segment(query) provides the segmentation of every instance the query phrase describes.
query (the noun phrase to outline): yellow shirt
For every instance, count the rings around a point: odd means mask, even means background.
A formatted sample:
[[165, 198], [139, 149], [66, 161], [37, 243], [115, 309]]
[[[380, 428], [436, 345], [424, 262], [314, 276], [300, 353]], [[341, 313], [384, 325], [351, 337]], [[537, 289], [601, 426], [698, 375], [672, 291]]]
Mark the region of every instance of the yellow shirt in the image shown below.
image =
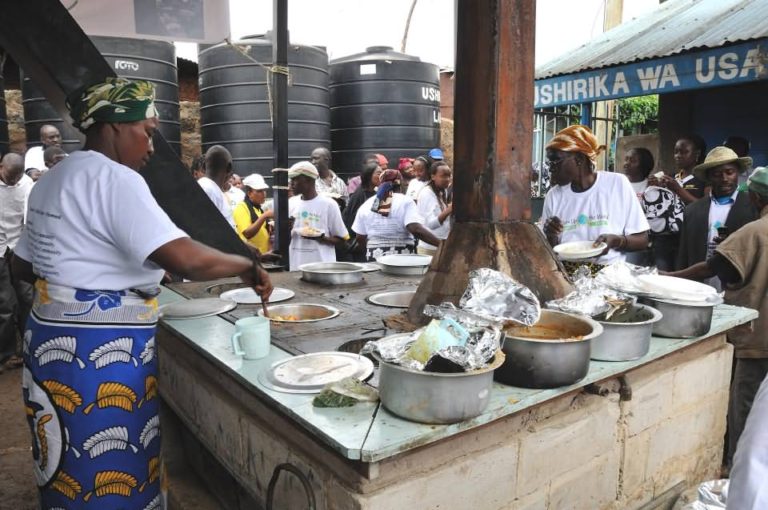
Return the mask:
[[[255, 247], [262, 253], [269, 251], [269, 235], [265, 222], [255, 235], [250, 240], [244, 236], [243, 232], [252, 225], [250, 213], [248, 209], [248, 205], [244, 202], [239, 202], [233, 211], [233, 215], [237, 233], [242, 239]], [[254, 211], [258, 219], [258, 211]]]

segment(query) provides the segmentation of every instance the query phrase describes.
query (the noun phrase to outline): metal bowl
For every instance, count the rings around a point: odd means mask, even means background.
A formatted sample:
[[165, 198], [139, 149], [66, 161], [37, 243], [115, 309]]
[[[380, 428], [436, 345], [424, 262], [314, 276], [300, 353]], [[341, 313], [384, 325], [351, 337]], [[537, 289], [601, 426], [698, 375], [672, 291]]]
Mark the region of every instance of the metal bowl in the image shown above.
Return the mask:
[[603, 326], [603, 333], [593, 339], [591, 347], [591, 359], [605, 361], [628, 361], [640, 358], [648, 353], [650, 346], [650, 340], [654, 324], [658, 323], [662, 318], [661, 312], [647, 305], [637, 304], [627, 310], [613, 316], [607, 321], [597, 321]]
[[602, 333], [603, 327], [594, 320], [580, 316], [552, 310], [542, 310], [539, 322], [531, 327], [516, 326], [504, 328], [505, 340], [502, 347], [507, 361], [495, 373], [495, 379], [502, 383], [518, 387], [535, 388], [553, 388], [572, 384], [585, 377], [589, 369], [591, 340]]
[[432, 258], [431, 256], [417, 255], [395, 254], [397, 255], [388, 255], [377, 258], [377, 262], [381, 267], [382, 272], [388, 274], [402, 276], [408, 276], [423, 275], [428, 271]]
[[[301, 323], [316, 322], [329, 319], [336, 317], [340, 314], [339, 310], [333, 307], [325, 305], [305, 303], [298, 303], [294, 304], [285, 304], [268, 306], [269, 319], [274, 322], [295, 323]], [[294, 316], [297, 320], [289, 320], [279, 317], [285, 317], [287, 316]], [[258, 315], [263, 316], [263, 310], [259, 310]]]
[[690, 338], [702, 336], [708, 333], [711, 325], [714, 306], [721, 303], [722, 299], [717, 302], [683, 302], [653, 298], [643, 298], [642, 301], [657, 309], [664, 317], [653, 326], [653, 334], [657, 336], [676, 338]]
[[337, 262], [310, 263], [299, 266], [304, 281], [326, 285], [350, 284], [362, 282], [364, 271], [359, 265], [353, 263]]
[[481, 415], [490, 401], [494, 370], [504, 363], [504, 352], [498, 351], [491, 365], [486, 368], [470, 372], [458, 373], [438, 373], [413, 370], [394, 364], [383, 361], [377, 353], [371, 353], [379, 363], [379, 393], [382, 404], [391, 412], [403, 418], [420, 423], [437, 424], [447, 424], [460, 422]]
[[411, 290], [409, 291], [397, 291], [378, 293], [367, 297], [366, 299], [369, 303], [380, 306], [399, 308], [408, 308], [417, 290]]

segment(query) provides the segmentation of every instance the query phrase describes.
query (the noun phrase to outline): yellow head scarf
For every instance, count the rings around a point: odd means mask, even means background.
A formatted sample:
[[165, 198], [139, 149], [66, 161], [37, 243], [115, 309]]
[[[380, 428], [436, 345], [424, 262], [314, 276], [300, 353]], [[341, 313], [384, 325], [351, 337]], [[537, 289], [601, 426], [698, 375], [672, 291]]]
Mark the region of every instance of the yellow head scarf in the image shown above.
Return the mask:
[[606, 149], [606, 145], [600, 145], [597, 139], [588, 127], [583, 125], [572, 125], [558, 132], [550, 141], [547, 145], [545, 149], [553, 149], [568, 152], [578, 152], [584, 154], [594, 163], [600, 153]]

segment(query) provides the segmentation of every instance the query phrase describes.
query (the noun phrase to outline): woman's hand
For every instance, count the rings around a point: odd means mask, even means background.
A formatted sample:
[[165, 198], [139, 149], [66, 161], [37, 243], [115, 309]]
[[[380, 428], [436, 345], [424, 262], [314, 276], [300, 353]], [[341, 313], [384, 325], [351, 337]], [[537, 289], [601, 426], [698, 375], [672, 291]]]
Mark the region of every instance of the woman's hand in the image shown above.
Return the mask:
[[554, 216], [547, 219], [543, 227], [544, 232], [550, 245], [553, 246], [560, 244], [560, 238], [563, 231], [563, 226], [561, 221], [558, 217]]

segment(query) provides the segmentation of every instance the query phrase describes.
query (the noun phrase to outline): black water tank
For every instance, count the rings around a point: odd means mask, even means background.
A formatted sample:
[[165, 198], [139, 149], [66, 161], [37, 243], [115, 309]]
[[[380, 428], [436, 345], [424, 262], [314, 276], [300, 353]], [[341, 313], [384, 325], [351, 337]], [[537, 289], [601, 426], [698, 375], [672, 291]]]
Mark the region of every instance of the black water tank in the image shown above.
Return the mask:
[[[150, 81], [156, 86], [156, 104], [160, 117], [160, 131], [175, 151], [179, 154], [181, 145], [179, 111], [179, 98], [175, 46], [169, 42], [110, 37], [92, 36], [91, 40], [102, 55], [119, 76]], [[28, 78], [24, 78], [22, 90], [28, 146], [39, 141], [39, 128], [44, 124], [53, 124], [61, 131], [63, 140], [62, 146], [68, 152], [78, 149], [80, 145], [73, 127], [65, 124], [37, 88]]]
[[6, 104], [4, 90], [4, 82], [2, 60], [0, 60], [0, 156], [5, 155], [9, 150], [9, 135], [7, 117]]
[[396, 168], [398, 157], [416, 157], [439, 145], [440, 127], [439, 68], [432, 64], [421, 62], [419, 58], [394, 51], [389, 47], [377, 46], [368, 48], [366, 52], [333, 60], [330, 64], [330, 83], [333, 169], [344, 174], [358, 174], [365, 154], [382, 152], [390, 161], [390, 167]]
[[[273, 166], [273, 132], [270, 118], [269, 95], [270, 77], [266, 69], [272, 66], [272, 44], [268, 36], [249, 36], [235, 43], [248, 57], [226, 43], [206, 48], [199, 52], [199, 80], [201, 139], [204, 153], [211, 145], [220, 144], [227, 148], [233, 156], [234, 171], [242, 176], [257, 172], [270, 179]], [[291, 84], [288, 88], [288, 146], [289, 164], [308, 159], [312, 150], [319, 146], [330, 147], [330, 120], [328, 86], [328, 58], [325, 49], [310, 46], [288, 45], [288, 60]]]

